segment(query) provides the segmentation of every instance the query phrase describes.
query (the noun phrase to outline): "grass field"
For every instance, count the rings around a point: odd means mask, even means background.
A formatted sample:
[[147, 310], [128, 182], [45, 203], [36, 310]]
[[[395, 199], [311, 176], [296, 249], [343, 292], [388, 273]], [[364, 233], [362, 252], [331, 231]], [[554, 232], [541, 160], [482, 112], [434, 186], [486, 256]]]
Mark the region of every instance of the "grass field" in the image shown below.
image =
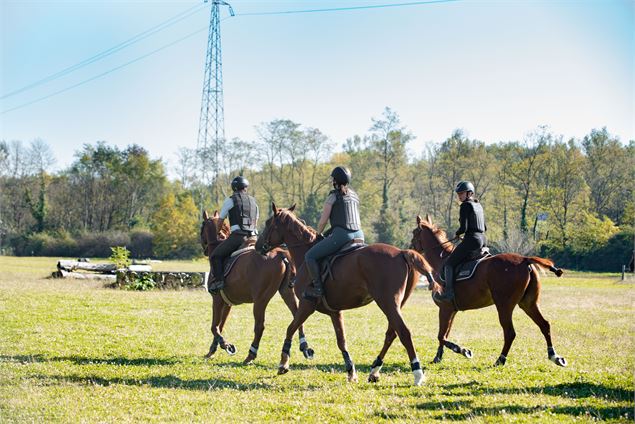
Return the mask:
[[[375, 304], [345, 313], [349, 348], [360, 374], [360, 383], [347, 383], [344, 368], [329, 319], [316, 313], [306, 325], [307, 339], [316, 352], [314, 361], [304, 360], [295, 338], [290, 373], [276, 376], [279, 354], [290, 315], [279, 296], [273, 299], [268, 309], [267, 326], [255, 365], [241, 366], [250, 344], [253, 325], [250, 304], [234, 307], [224, 335], [239, 348], [236, 357], [220, 351], [210, 361], [202, 358], [210, 344], [211, 297], [202, 290], [135, 292], [105, 289], [100, 282], [47, 279], [57, 259], [0, 257], [0, 422], [250, 422], [273, 421], [334, 422], [414, 422], [448, 420], [483, 422], [549, 422], [594, 421], [633, 422], [634, 401], [634, 283], [619, 283], [617, 275], [570, 273], [559, 279], [543, 277], [542, 310], [551, 323], [555, 347], [569, 362], [568, 368], [559, 368], [547, 360], [545, 342], [539, 330], [519, 308], [514, 315], [517, 336], [505, 367], [492, 368], [503, 344], [495, 308], [459, 313], [450, 339], [475, 352], [472, 361], [447, 351], [442, 364], [428, 364], [436, 352], [437, 311], [426, 290], [418, 290], [403, 310], [428, 378], [422, 387], [414, 387], [405, 349], [397, 341], [386, 358], [380, 383], [366, 383], [370, 365], [381, 347], [386, 324], [383, 316]], [[160, 269], [205, 270], [207, 265], [202, 261], [161, 263]]]

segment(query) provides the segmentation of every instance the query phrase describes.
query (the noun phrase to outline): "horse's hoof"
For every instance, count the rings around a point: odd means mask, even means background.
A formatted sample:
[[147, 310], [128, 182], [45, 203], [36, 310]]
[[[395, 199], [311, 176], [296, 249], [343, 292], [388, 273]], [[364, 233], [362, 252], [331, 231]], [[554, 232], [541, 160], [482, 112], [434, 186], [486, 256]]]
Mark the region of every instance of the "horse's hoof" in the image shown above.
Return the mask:
[[380, 375], [370, 374], [368, 378], [368, 382], [372, 383], [376, 383], [379, 382], [380, 378]]
[[549, 359], [557, 365], [562, 367], [566, 367], [567, 366], [567, 362], [565, 358], [559, 356], [555, 356]]
[[302, 352], [305, 358], [311, 360], [314, 358], [314, 350], [311, 348], [307, 348], [303, 350], [302, 351]]
[[231, 356], [235, 355], [237, 351], [236, 347], [234, 345], [230, 344], [226, 344], [225, 349], [226, 352]]
[[353, 373], [355, 374], [349, 374], [347, 378], [349, 383], [356, 383], [358, 382], [358, 378], [357, 373]]
[[460, 353], [465, 357], [469, 359], [471, 359], [473, 358], [473, 354], [471, 350], [464, 348], [462, 348]]
[[419, 369], [413, 371], [414, 379], [414, 385], [417, 386], [421, 386], [425, 380], [425, 375], [423, 371], [424, 370]]
[[432, 359], [431, 363], [440, 363], [442, 361], [442, 357], [436, 356], [435, 356], [433, 360]]
[[282, 375], [285, 374], [289, 372], [289, 368], [284, 366], [279, 366], [278, 371], [278, 375]]

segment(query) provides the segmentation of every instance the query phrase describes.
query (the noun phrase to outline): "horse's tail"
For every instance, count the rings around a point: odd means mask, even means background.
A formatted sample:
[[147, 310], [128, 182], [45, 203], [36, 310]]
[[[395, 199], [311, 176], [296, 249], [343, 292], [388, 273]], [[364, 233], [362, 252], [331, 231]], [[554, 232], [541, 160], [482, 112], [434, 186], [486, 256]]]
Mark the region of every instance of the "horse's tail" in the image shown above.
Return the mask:
[[434, 292], [439, 292], [442, 290], [440, 285], [435, 281], [432, 275], [432, 268], [421, 254], [411, 249], [406, 250], [401, 250], [409, 266], [411, 267], [427, 278], [430, 286], [430, 289]]
[[283, 290], [284, 288], [291, 287], [290, 282], [293, 267], [287, 255], [283, 252], [278, 252], [277, 257], [281, 258], [282, 263], [284, 267], [284, 274], [279, 286], [279, 290]]
[[552, 272], [559, 278], [563, 274], [563, 270], [559, 268], [555, 267], [554, 262], [548, 259], [533, 256], [531, 257], [527, 257], [528, 262], [532, 264], [536, 264], [543, 268], [547, 269]]

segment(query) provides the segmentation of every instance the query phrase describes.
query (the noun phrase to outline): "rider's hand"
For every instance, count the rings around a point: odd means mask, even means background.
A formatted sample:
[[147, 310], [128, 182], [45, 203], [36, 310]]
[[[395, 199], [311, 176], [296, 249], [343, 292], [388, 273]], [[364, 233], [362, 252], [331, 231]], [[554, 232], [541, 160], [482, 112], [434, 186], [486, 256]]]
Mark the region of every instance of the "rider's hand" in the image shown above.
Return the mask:
[[318, 233], [316, 237], [316, 240], [319, 241], [323, 240], [325, 237], [323, 233]]

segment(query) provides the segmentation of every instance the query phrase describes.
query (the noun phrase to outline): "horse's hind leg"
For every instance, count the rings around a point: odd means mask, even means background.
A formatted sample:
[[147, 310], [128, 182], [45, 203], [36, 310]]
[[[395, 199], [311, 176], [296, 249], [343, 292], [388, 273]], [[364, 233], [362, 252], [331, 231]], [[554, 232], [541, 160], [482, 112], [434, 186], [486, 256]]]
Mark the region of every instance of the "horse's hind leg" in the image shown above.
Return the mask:
[[373, 383], [379, 381], [380, 375], [380, 371], [383, 365], [383, 359], [385, 355], [391, 346], [397, 335], [394, 329], [389, 325], [386, 331], [384, 345], [381, 351], [373, 363], [371, 367], [371, 371], [368, 378], [368, 381]]
[[355, 366], [347, 349], [342, 311], [338, 311], [330, 315], [336, 336], [337, 344], [343, 356], [349, 382], [357, 382], [358, 379]]
[[[279, 290], [280, 294], [288, 308], [294, 316], [298, 308], [298, 300], [293, 289], [288, 287], [283, 287]], [[299, 347], [306, 359], [313, 359], [314, 355], [314, 350], [310, 348], [307, 341], [305, 337], [303, 325], [301, 325], [298, 330], [299, 334]]]
[[537, 303], [533, 302], [521, 302], [519, 305], [524, 312], [533, 320], [540, 329], [547, 343], [547, 351], [549, 360], [560, 366], [565, 367], [567, 363], [566, 359], [558, 355], [553, 347], [550, 332], [550, 324], [543, 316]]
[[278, 374], [286, 374], [289, 370], [289, 366], [290, 352], [293, 336], [298, 329], [315, 310], [315, 303], [307, 300], [301, 300], [298, 309], [295, 314], [293, 320], [287, 328], [286, 337], [282, 348], [281, 359], [278, 370]]
[[515, 330], [513, 325], [512, 316], [515, 304], [501, 306], [497, 305], [499, 320], [504, 332], [504, 345], [500, 355], [494, 365], [495, 366], [505, 365], [507, 355], [516, 336]]
[[383, 302], [377, 298], [375, 300], [386, 316], [388, 318], [389, 326], [394, 328], [401, 342], [404, 346], [408, 354], [414, 378], [414, 384], [418, 386], [422, 384], [424, 380], [424, 374], [417, 356], [412, 339], [411, 333], [404, 321], [397, 304]]

